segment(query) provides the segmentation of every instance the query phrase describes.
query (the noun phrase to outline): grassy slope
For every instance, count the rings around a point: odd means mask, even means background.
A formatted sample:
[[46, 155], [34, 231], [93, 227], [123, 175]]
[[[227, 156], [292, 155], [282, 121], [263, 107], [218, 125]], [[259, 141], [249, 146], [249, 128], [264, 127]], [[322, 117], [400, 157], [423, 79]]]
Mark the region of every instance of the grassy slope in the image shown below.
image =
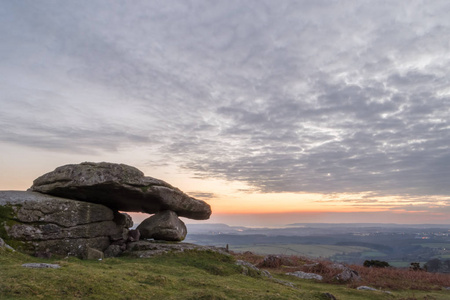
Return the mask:
[[[113, 258], [100, 261], [84, 261], [73, 258], [44, 260], [0, 249], [0, 299], [196, 299], [326, 299], [321, 295], [325, 292], [333, 294], [338, 299], [449, 299], [450, 291], [395, 291], [390, 295], [380, 292], [359, 291], [344, 285], [330, 284], [298, 279], [284, 275], [276, 275], [275, 277], [293, 282], [296, 288], [285, 286], [265, 278], [245, 276], [241, 274], [241, 268], [235, 265], [233, 257], [210, 252], [189, 252], [177, 254], [169, 254], [147, 259]], [[29, 269], [21, 267], [22, 263], [35, 262], [58, 263], [63, 267], [59, 269]]]
[[295, 244], [261, 244], [259, 245], [234, 245], [229, 248], [234, 251], [238, 251], [242, 252], [249, 251], [260, 254], [270, 254], [293, 255], [297, 255], [313, 257], [320, 257], [327, 258], [335, 255], [341, 253], [368, 252], [371, 250], [368, 248], [357, 246], [324, 245], [317, 245]]

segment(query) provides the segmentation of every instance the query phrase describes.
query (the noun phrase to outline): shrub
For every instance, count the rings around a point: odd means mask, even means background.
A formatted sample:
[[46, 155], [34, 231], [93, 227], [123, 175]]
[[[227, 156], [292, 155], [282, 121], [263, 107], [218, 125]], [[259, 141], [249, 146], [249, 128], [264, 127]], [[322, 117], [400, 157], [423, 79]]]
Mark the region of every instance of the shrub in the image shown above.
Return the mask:
[[383, 268], [390, 267], [389, 263], [385, 262], [386, 261], [372, 260], [365, 260], [363, 264], [364, 267], [368, 267]]
[[413, 271], [427, 271], [426, 267], [425, 265], [422, 269], [420, 266], [420, 263], [418, 262], [412, 262], [410, 265], [410, 270]]

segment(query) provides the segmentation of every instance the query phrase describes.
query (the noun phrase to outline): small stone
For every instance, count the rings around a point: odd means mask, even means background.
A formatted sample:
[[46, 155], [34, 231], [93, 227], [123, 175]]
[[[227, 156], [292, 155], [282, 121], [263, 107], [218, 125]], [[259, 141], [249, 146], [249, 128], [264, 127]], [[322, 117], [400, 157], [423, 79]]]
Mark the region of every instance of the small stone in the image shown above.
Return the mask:
[[357, 272], [348, 267], [341, 264], [333, 264], [331, 267], [335, 269], [341, 270], [343, 271], [339, 274], [335, 276], [335, 279], [342, 282], [357, 281], [361, 280], [361, 278]]
[[25, 263], [27, 264], [22, 264], [22, 267], [31, 268], [51, 268], [56, 269], [61, 268], [60, 265], [56, 264], [38, 263]]
[[86, 256], [85, 254], [85, 259], [92, 260], [101, 260], [104, 258], [104, 254], [102, 251], [89, 247], [87, 247]]
[[359, 290], [363, 290], [376, 291], [380, 291], [376, 289], [371, 287], [365, 286], [360, 286], [355, 289]]
[[336, 297], [330, 293], [322, 293], [322, 294], [326, 299], [335, 300], [336, 300]]
[[323, 277], [320, 275], [312, 273], [308, 273], [300, 271], [295, 271], [297, 272], [290, 272], [285, 274], [297, 277], [303, 279], [312, 279], [319, 280], [319, 281], [323, 280]]

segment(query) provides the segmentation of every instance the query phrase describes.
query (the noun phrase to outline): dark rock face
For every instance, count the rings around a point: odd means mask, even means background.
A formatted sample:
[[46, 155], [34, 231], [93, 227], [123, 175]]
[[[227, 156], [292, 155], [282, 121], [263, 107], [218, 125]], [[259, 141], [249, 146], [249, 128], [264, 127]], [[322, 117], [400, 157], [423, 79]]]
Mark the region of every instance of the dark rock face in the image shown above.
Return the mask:
[[189, 197], [178, 189], [161, 180], [149, 177], [145, 177], [143, 173], [136, 168], [122, 164], [104, 163], [87, 163], [62, 166], [36, 179], [29, 190], [46, 194], [104, 205], [114, 210], [133, 212], [140, 212], [152, 214], [166, 210], [174, 211], [179, 216], [200, 220], [209, 219], [211, 212], [211, 208], [206, 202]]
[[[102, 205], [54, 197], [33, 192], [9, 191], [0, 191], [0, 237], [9, 243], [13, 244], [16, 249], [29, 254], [44, 254], [49, 256], [53, 254], [85, 257], [88, 249], [92, 248], [103, 251], [114, 241], [127, 239], [128, 235], [129, 216], [115, 213], [110, 209]], [[116, 224], [115, 220], [123, 221]]]
[[160, 212], [144, 220], [137, 228], [142, 238], [148, 239], [152, 238], [156, 240], [175, 241], [183, 241], [187, 233], [187, 229], [184, 223], [180, 220], [175, 212], [167, 210], [167, 211]]

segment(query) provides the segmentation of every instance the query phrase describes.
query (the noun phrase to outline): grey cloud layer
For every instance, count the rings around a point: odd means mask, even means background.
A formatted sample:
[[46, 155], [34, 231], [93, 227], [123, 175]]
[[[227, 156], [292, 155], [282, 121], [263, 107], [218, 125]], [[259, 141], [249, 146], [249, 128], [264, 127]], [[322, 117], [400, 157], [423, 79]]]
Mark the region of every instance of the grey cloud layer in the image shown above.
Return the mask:
[[193, 171], [198, 177], [212, 177], [243, 181], [264, 192], [355, 192], [372, 191], [376, 194], [446, 195], [450, 193], [449, 109], [450, 25], [446, 12], [450, 9], [448, 1], [398, 1], [390, 3], [367, 1], [237, 1], [137, 1], [129, 2], [113, 1], [65, 2], [64, 6], [52, 1], [22, 1], [1, 4], [0, 13], [5, 18], [0, 31], [7, 41], [0, 46], [0, 55], [9, 58], [1, 63], [2, 87], [7, 91], [0, 96], [0, 104], [6, 108], [0, 111], [0, 141], [71, 151], [74, 145], [85, 151], [113, 150], [123, 144], [154, 145], [179, 165]]

